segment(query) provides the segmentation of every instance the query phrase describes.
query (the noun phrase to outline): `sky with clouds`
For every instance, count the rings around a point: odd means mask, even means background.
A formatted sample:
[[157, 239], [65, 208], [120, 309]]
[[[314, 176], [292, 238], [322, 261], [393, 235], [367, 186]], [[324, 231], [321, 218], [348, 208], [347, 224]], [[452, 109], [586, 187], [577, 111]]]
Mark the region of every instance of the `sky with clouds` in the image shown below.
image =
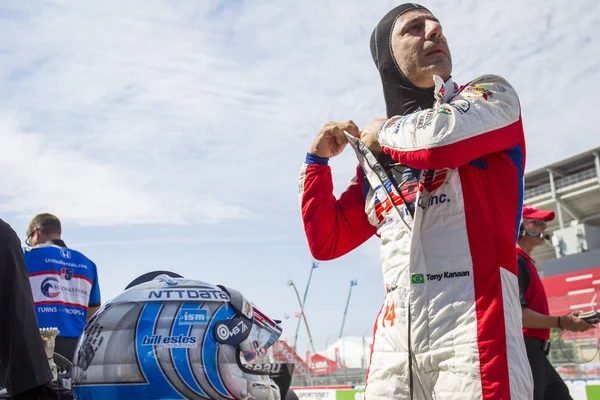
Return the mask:
[[[285, 336], [293, 336], [298, 301], [286, 282], [292, 278], [303, 293], [312, 262], [304, 239], [297, 199], [299, 169], [307, 149], [319, 126], [330, 120], [354, 120], [360, 126], [385, 113], [381, 85], [369, 52], [369, 37], [379, 18], [400, 2], [351, 0], [339, 1], [144, 0], [91, 2], [10, 0], [0, 3], [0, 215], [23, 237], [28, 221], [39, 212], [54, 212], [63, 222], [64, 238], [70, 246], [84, 252], [98, 264], [104, 301], [116, 295], [135, 277], [150, 270], [167, 269], [194, 278], [236, 287], [273, 318], [292, 317], [284, 322]], [[528, 171], [598, 145], [596, 84], [600, 79], [600, 42], [594, 39], [600, 20], [600, 4], [596, 1], [423, 1], [442, 22], [453, 56], [455, 81], [461, 84], [487, 72], [504, 76], [520, 94], [528, 149]], [[368, 336], [383, 296], [377, 242], [375, 238], [346, 257], [322, 264], [315, 271], [305, 310], [318, 350], [338, 337], [350, 280], [356, 279], [345, 329], [347, 335]], [[342, 191], [353, 174], [356, 161], [349, 149], [331, 162], [337, 194]], [[306, 346], [306, 332], [301, 329], [300, 344]]]

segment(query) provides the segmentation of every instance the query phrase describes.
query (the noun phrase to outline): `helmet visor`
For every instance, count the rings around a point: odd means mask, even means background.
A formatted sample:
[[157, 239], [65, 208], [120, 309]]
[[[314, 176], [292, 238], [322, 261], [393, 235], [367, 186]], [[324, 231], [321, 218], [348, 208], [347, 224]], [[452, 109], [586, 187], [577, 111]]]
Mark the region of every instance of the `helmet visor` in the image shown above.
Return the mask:
[[278, 340], [282, 333], [282, 329], [276, 323], [255, 307], [253, 309], [253, 324], [249, 335], [239, 346], [245, 361], [250, 362], [267, 354], [267, 349], [271, 346]]

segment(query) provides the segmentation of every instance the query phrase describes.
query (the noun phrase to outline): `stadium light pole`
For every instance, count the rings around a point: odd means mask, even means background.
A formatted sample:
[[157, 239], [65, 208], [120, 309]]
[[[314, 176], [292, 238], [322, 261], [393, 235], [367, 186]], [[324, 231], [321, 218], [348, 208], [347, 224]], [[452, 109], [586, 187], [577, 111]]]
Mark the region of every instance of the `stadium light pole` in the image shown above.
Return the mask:
[[351, 280], [350, 283], [349, 293], [348, 295], [344, 313], [343, 316], [342, 323], [339, 336], [340, 340], [342, 338], [343, 332], [344, 327], [350, 300], [352, 291], [352, 287], [357, 285], [357, 280]]
[[311, 282], [312, 276], [314, 269], [318, 268], [319, 265], [317, 261], [313, 260], [312, 265], [311, 263], [311, 268], [307, 284], [305, 288], [305, 290], [302, 304], [305, 305], [307, 299], [307, 295], [309, 287]]
[[[315, 350], [312, 337], [306, 317], [304, 310], [304, 306], [301, 301], [299, 293], [296, 286], [292, 280], [288, 280], [288, 286], [292, 286], [296, 294], [298, 302], [300, 306], [301, 311], [300, 311], [302, 319], [303, 319], [306, 326], [312, 351], [315, 355]], [[297, 354], [297, 343], [299, 328], [301, 321], [299, 317], [297, 327], [295, 334], [294, 339], [293, 351]]]
[[[306, 324], [306, 320], [303, 312], [307, 299], [308, 290], [312, 279], [313, 272], [319, 265], [317, 261], [313, 260], [310, 271], [302, 302], [300, 300], [297, 289], [294, 284], [294, 288], [298, 297], [300, 304], [302, 315], [308, 330], [308, 325]], [[297, 339], [301, 321], [299, 318], [295, 333], [295, 340]], [[312, 338], [311, 340], [311, 346], [313, 349], [314, 354], [314, 346], [312, 346]], [[296, 341], [295, 342], [294, 346], [296, 346]], [[290, 285], [289, 281], [287, 285]], [[310, 337], [310, 332], [309, 335]]]

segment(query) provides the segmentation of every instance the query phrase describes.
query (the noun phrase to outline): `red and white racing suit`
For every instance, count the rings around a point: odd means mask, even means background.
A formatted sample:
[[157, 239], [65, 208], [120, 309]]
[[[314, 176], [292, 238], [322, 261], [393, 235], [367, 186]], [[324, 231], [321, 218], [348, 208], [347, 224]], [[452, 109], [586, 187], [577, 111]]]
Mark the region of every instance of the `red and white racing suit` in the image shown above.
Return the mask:
[[[305, 231], [312, 255], [319, 260], [335, 259], [353, 250], [375, 234], [381, 238], [381, 259], [386, 296], [375, 325], [373, 351], [367, 378], [366, 399], [531, 399], [533, 390], [531, 375], [523, 340], [515, 246], [522, 202], [525, 147], [518, 97], [513, 88], [501, 77], [486, 74], [460, 88], [450, 80], [444, 82], [436, 76], [435, 107], [406, 116], [390, 118], [379, 130], [378, 137], [384, 152], [403, 165], [422, 171], [413, 187], [400, 187], [400, 177], [393, 175], [395, 185], [373, 182], [362, 163], [356, 177], [339, 199], [334, 198], [331, 172], [326, 159], [309, 154], [300, 175], [300, 200]], [[406, 206], [412, 196], [416, 204], [414, 218]]]

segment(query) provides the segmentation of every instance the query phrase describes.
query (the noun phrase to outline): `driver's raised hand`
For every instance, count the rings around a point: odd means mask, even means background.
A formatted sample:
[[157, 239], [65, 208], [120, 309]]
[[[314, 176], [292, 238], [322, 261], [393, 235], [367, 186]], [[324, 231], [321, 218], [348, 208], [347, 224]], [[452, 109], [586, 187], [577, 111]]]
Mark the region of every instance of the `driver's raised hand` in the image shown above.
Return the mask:
[[332, 158], [338, 155], [342, 152], [348, 141], [344, 134], [344, 130], [356, 138], [360, 138], [360, 132], [358, 127], [353, 121], [349, 120], [350, 121], [342, 122], [331, 121], [322, 126], [309, 149], [309, 153], [322, 157]]

